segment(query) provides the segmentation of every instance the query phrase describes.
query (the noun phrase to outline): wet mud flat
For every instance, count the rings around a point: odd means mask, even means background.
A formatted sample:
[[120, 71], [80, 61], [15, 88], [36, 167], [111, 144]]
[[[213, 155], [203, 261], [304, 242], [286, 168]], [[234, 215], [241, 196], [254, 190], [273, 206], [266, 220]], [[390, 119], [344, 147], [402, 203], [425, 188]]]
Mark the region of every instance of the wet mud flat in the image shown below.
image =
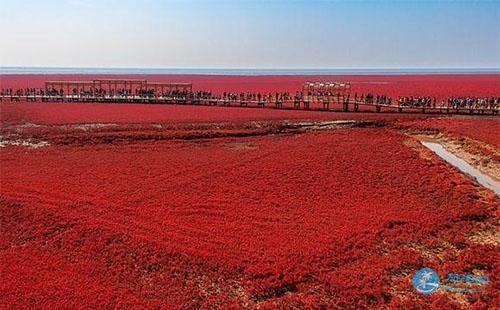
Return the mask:
[[431, 150], [435, 153], [441, 158], [454, 167], [458, 168], [462, 172], [468, 175], [475, 180], [480, 184], [489, 189], [493, 191], [500, 197], [500, 182], [485, 174], [471, 165], [461, 158], [446, 150], [441, 144], [436, 142], [422, 141], [422, 145], [423, 145]]

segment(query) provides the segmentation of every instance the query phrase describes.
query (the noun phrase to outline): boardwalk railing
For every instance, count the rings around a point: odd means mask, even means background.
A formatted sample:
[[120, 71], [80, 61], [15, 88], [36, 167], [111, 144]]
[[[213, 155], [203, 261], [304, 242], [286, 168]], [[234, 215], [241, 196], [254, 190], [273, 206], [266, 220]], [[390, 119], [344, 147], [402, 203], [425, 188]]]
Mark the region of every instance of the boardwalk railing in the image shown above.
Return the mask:
[[336, 100], [326, 100], [320, 96], [307, 96], [307, 98], [297, 98], [277, 99], [273, 98], [265, 100], [248, 100], [236, 98], [209, 97], [197, 96], [194, 94], [186, 95], [164, 96], [127, 95], [123, 96], [117, 95], [32, 95], [0, 95], [0, 101], [15, 102], [27, 101], [28, 102], [76, 102], [99, 103], [130, 103], [153, 104], [183, 104], [213, 106], [228, 106], [263, 108], [268, 108], [292, 110], [337, 111], [370, 112], [419, 113], [446, 114], [498, 115], [500, 110], [499, 106], [486, 107], [441, 105], [431, 106], [405, 106], [394, 104], [384, 104], [370, 103], [365, 101], [344, 99]]

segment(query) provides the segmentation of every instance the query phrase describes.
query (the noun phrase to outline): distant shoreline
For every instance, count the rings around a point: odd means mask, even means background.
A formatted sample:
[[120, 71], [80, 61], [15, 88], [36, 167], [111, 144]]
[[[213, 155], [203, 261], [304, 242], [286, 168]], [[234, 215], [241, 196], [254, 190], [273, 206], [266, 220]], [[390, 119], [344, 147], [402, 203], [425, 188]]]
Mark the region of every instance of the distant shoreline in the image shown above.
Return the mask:
[[227, 76], [267, 76], [294, 75], [299, 76], [310, 75], [314, 76], [323, 75], [442, 75], [459, 74], [463, 75], [478, 74], [500, 74], [500, 68], [427, 68], [375, 69], [242, 69], [178, 68], [79, 68], [35, 67], [0, 67], [0, 75], [19, 75], [52, 74], [56, 75], [63, 74], [90, 75], [102, 74], [113, 75], [204, 75]]

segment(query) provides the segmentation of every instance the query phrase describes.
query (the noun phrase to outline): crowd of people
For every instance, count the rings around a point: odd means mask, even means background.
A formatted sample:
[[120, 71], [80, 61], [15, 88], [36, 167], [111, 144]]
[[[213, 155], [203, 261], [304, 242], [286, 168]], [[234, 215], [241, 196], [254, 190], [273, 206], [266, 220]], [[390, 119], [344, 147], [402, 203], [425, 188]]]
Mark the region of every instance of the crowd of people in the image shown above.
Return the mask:
[[448, 106], [455, 109], [463, 108], [474, 109], [500, 109], [500, 97], [450, 97], [447, 102]]
[[446, 101], [442, 101], [438, 102], [436, 98], [427, 96], [428, 97], [415, 97], [412, 96], [408, 97], [399, 97], [397, 102], [399, 107], [431, 108], [435, 108], [460, 109], [498, 109], [500, 106], [500, 97], [449, 97]]
[[3, 87], [0, 91], [0, 100], [4, 98], [8, 98], [12, 100], [18, 100], [24, 97], [28, 102], [31, 99], [36, 99], [36, 97], [51, 96], [63, 96], [65, 92], [61, 89], [59, 90], [51, 88], [47, 89], [43, 88], [32, 88], [18, 89], [14, 90], [11, 88], [3, 89]]
[[9, 88], [0, 90], [0, 100], [7, 99], [14, 101], [24, 100], [33, 101], [40, 99], [44, 101], [56, 100], [60, 98], [75, 99], [111, 98], [109, 99], [136, 98], [154, 99], [160, 102], [164, 101], [187, 102], [197, 104], [201, 103], [211, 105], [221, 104], [226, 105], [237, 104], [246, 105], [253, 103], [260, 106], [273, 105], [280, 108], [285, 103], [293, 103], [295, 107], [299, 107], [302, 102], [306, 108], [311, 103], [319, 103], [328, 104], [336, 102], [341, 103], [370, 104], [378, 106], [394, 106], [401, 107], [464, 109], [500, 109], [500, 97], [450, 97], [445, 101], [437, 102], [436, 97], [424, 96], [410, 96], [398, 97], [394, 103], [390, 96], [383, 95], [365, 94], [358, 95], [356, 92], [351, 102], [351, 96], [339, 93], [327, 92], [322, 93], [298, 91], [293, 94], [286, 92], [265, 93], [253, 92], [225, 92], [217, 94], [209, 91], [191, 91], [174, 89], [166, 91], [155, 89], [113, 89], [107, 90], [98, 88], [89, 90], [73, 88], [68, 95], [63, 89], [49, 88], [33, 88], [15, 89]]
[[398, 106], [403, 107], [415, 107], [417, 108], [422, 107], [435, 108], [436, 106], [436, 99], [435, 97], [425, 96], [411, 96], [407, 97], [398, 97]]
[[370, 104], [381, 105], [392, 105], [392, 101], [391, 97], [384, 95], [375, 95], [370, 93], [366, 94], [366, 97], [363, 93], [362, 95], [358, 97], [357, 92], [354, 97], [354, 101], [358, 103]]

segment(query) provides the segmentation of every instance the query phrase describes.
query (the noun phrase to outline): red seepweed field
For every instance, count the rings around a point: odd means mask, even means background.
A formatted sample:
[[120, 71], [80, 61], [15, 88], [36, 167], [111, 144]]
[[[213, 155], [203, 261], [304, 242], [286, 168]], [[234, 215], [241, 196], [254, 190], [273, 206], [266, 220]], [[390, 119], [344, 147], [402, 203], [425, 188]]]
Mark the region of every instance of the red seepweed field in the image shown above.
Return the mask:
[[[434, 134], [458, 141], [495, 165], [500, 164], [500, 121], [498, 117], [443, 117], [402, 114], [316, 112], [194, 106], [3, 102], [1, 108], [0, 182], [0, 304], [2, 308], [71, 308], [75, 307], [208, 308], [219, 307], [344, 308], [495, 308], [499, 306], [498, 221], [499, 198], [419, 144], [414, 134]], [[352, 80], [353, 91], [386, 93], [390, 95], [499, 95], [499, 76], [374, 76], [328, 77], [337, 80]], [[152, 80], [193, 81], [193, 88], [236, 91], [294, 90], [305, 80], [325, 77], [261, 77], [155, 76]], [[412, 284], [412, 276], [423, 266], [435, 269], [444, 283], [449, 273], [488, 275], [491, 282], [479, 293], [465, 294], [441, 290], [429, 296], [417, 293]], [[1, 76], [1, 88], [41, 84], [47, 76]], [[330, 123], [303, 130], [301, 123]], [[334, 120], [353, 120], [352, 125], [334, 125]], [[86, 76], [56, 78], [90, 79]]]

